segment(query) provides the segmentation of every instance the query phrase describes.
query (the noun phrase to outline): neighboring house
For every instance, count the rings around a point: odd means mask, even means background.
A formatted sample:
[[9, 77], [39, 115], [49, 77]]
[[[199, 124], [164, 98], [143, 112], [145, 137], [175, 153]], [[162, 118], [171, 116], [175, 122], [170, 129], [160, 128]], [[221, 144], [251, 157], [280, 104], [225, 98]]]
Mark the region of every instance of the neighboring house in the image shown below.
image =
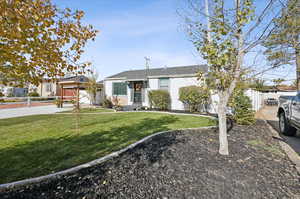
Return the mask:
[[56, 95], [60, 92], [59, 91], [58, 81], [47, 79], [43, 79], [41, 83], [37, 86], [36, 91], [39, 95], [39, 96], [43, 97], [58, 96]]
[[86, 86], [86, 85], [89, 80], [86, 76], [82, 75], [78, 76], [74, 76], [63, 78], [61, 78], [58, 82], [58, 88], [57, 96], [76, 96], [77, 94], [77, 90], [85, 90]]
[[28, 88], [23, 88], [11, 86], [6, 86], [1, 84], [0, 87], [0, 92], [6, 97], [24, 97], [26, 96], [28, 92]]
[[293, 86], [284, 85], [281, 85], [277, 86], [270, 86], [270, 87], [265, 89], [261, 91], [262, 99], [262, 105], [267, 99], [272, 98], [278, 100], [280, 96], [295, 96], [297, 93], [297, 88]]
[[42, 97], [59, 96], [63, 95], [66, 96], [74, 96], [76, 95], [76, 91], [75, 87], [79, 87], [81, 91], [85, 87], [81, 85], [86, 84], [84, 83], [88, 82], [88, 78], [82, 75], [80, 76], [73, 76], [64, 78], [56, 79], [58, 80], [47, 79], [43, 79], [41, 83], [37, 86], [36, 90], [38, 94]]
[[[40, 97], [59, 97], [72, 99], [76, 97], [78, 92], [80, 97], [80, 103], [90, 104], [92, 100], [86, 89], [88, 84], [89, 78], [83, 75], [78, 76], [74, 76], [53, 80], [44, 78], [38, 86], [30, 85], [26, 88], [20, 88], [9, 86], [5, 86], [0, 83], [0, 90], [4, 95], [6, 97], [23, 97], [27, 96], [28, 92], [32, 92], [36, 91]], [[103, 81], [97, 83], [97, 90], [96, 99], [95, 104], [101, 104], [104, 98]]]
[[[77, 96], [79, 93], [80, 103], [86, 104], [90, 104], [92, 100], [90, 95], [87, 91], [86, 89], [88, 85], [89, 78], [83, 75], [79, 75], [81, 76], [74, 76], [60, 79], [58, 82], [58, 89], [57, 96], [61, 96], [61, 98], [66, 98], [70, 97], [73, 98]], [[103, 99], [103, 83], [98, 83], [97, 86], [97, 91], [95, 104], [99, 104], [102, 103]]]
[[119, 98], [120, 105], [137, 107], [138, 106], [150, 106], [148, 98], [148, 92], [151, 90], [156, 90], [161, 89], [169, 91], [171, 99], [171, 109], [176, 110], [184, 110], [184, 105], [179, 99], [179, 89], [182, 87], [194, 85], [198, 85], [199, 83], [196, 76], [199, 71], [206, 72], [208, 69], [206, 65], [191, 65], [193, 66], [170, 67], [159, 68], [140, 70], [131, 70], [119, 73], [115, 75], [108, 77], [104, 80], [104, 88], [106, 97], [112, 100], [114, 96]]

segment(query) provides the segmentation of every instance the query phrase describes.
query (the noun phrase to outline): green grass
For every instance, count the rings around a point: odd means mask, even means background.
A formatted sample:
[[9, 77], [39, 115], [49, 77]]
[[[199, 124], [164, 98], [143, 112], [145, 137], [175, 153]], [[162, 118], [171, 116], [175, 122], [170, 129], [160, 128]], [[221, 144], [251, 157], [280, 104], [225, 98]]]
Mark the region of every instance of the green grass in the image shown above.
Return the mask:
[[0, 120], [0, 184], [37, 176], [44, 175], [84, 163], [103, 156], [127, 146], [153, 133], [166, 130], [207, 126], [216, 124], [213, 120], [207, 118], [191, 116], [187, 116], [169, 115], [161, 113], [135, 113], [122, 113], [86, 115], [80, 115], [80, 131], [76, 131], [76, 116], [60, 114], [30, 116]]
[[[113, 112], [113, 111], [112, 109], [98, 108], [81, 108], [79, 112], [82, 113], [96, 113], [109, 112]], [[71, 110], [69, 111], [64, 111], [59, 113], [73, 113], [74, 111], [75, 110]]]
[[246, 144], [251, 145], [256, 148], [265, 150], [269, 152], [269, 153], [273, 153], [275, 155], [284, 156], [284, 155], [281, 151], [279, 147], [275, 145], [271, 145], [264, 142], [260, 140], [251, 140], [246, 142], [248, 143]]

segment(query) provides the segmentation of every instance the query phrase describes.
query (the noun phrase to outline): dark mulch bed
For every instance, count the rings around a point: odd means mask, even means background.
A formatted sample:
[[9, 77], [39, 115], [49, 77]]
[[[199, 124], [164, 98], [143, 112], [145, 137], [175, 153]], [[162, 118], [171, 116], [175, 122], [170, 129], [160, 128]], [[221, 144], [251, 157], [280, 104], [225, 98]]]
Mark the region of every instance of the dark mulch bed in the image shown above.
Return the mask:
[[289, 198], [296, 198], [300, 193], [299, 177], [293, 165], [279, 147], [277, 140], [273, 139], [270, 131], [262, 121], [258, 121], [256, 125], [249, 127], [236, 126], [230, 131], [229, 139], [231, 155], [226, 157], [218, 155], [218, 134], [216, 130], [207, 130], [197, 131], [193, 130], [183, 133], [179, 131], [160, 135], [148, 142], [141, 145], [117, 158], [100, 165], [85, 169], [77, 173], [44, 183], [21, 188], [4, 193], [0, 193], [0, 198], [87, 198], [205, 198]]

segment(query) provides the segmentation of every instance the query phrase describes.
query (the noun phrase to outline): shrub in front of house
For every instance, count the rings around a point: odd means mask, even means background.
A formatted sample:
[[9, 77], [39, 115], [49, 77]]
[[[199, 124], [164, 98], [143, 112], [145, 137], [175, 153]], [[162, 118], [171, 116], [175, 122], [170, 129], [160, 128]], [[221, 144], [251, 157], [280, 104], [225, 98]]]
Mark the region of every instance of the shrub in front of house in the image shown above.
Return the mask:
[[113, 103], [111, 102], [112, 101], [106, 98], [103, 102], [103, 107], [106, 108], [112, 108], [113, 107]]
[[151, 90], [153, 91], [149, 91], [148, 95], [151, 108], [153, 108], [161, 110], [167, 110], [169, 109], [171, 100], [170, 99], [170, 95], [168, 91], [166, 90]]
[[116, 111], [122, 111], [123, 110], [123, 106], [122, 108], [120, 101], [121, 102], [120, 98], [117, 96], [112, 96], [111, 100], [113, 107], [115, 110]]
[[7, 97], [15, 97], [13, 93], [11, 92], [10, 91], [7, 95]]
[[185, 87], [181, 87], [179, 90], [179, 99], [183, 104], [187, 105], [190, 112], [194, 112], [199, 111], [199, 110], [201, 106], [206, 107], [204, 106], [208, 104], [210, 97], [210, 93], [208, 89], [204, 87], [196, 86], [189, 86]]
[[[0, 98], [3, 97], [4, 97], [4, 95], [0, 90]], [[4, 101], [4, 99], [0, 99], [0, 103], [3, 103]]]
[[250, 125], [254, 123], [255, 121], [255, 113], [252, 109], [252, 105], [251, 100], [248, 96], [245, 95], [243, 90], [240, 90], [235, 92], [233, 97], [230, 103], [230, 105], [233, 109], [234, 111], [233, 118], [237, 124], [244, 125]]
[[31, 97], [39, 97], [40, 95], [36, 92], [35, 91], [33, 92], [28, 93], [28, 96]]

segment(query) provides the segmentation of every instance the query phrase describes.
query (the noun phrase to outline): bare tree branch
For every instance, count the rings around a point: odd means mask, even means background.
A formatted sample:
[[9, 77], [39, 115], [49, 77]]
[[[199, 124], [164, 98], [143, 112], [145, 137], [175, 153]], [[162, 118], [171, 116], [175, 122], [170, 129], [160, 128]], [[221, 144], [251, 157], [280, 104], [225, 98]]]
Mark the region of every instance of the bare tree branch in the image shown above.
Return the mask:
[[256, 28], [263, 20], [266, 15], [267, 12], [270, 8], [274, 2], [276, 0], [270, 0], [269, 2], [260, 15], [257, 19], [256, 23], [249, 29], [245, 35], [245, 37], [246, 37], [251, 34], [252, 31], [256, 29]]

